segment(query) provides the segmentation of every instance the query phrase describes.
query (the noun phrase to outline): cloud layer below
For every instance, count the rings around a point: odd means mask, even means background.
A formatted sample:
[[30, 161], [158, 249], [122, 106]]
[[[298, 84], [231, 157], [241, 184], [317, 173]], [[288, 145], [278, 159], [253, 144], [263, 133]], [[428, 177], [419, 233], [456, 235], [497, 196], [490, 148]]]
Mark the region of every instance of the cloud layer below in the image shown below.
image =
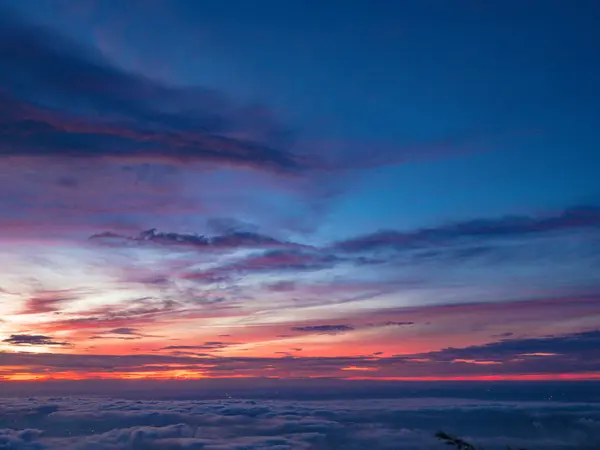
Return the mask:
[[220, 400], [127, 400], [115, 398], [65, 397], [24, 399], [14, 397], [3, 399], [0, 409], [0, 443], [14, 450], [91, 449], [106, 450], [145, 449], [202, 449], [211, 450], [256, 449], [339, 449], [358, 448], [423, 450], [444, 448], [432, 435], [440, 429], [457, 434], [491, 450], [505, 449], [507, 444], [534, 450], [562, 450], [578, 448], [592, 448], [600, 443], [600, 409], [593, 403], [486, 401], [474, 399], [438, 398], [334, 400], [326, 401], [224, 399]]

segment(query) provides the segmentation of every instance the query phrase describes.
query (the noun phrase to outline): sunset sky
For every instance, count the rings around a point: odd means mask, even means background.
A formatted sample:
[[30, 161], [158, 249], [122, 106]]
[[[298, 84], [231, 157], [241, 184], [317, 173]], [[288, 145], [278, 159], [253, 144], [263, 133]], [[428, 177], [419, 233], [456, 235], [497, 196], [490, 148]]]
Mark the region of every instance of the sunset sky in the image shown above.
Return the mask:
[[0, 0], [0, 380], [115, 378], [318, 377], [357, 379], [600, 379], [600, 35], [598, 2], [550, 0], [487, 2], [464, 0], [382, 1], [258, 0], [198, 1]]

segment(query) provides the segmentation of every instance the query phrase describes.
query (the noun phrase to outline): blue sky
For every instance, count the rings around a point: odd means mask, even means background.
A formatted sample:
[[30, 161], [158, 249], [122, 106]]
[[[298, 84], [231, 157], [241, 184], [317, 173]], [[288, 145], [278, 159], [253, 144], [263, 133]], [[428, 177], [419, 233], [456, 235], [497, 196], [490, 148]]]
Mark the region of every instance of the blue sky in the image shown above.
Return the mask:
[[[260, 103], [276, 113], [299, 146], [311, 148], [315, 140], [335, 141], [337, 150], [343, 154], [345, 145], [363, 152], [380, 151], [406, 155], [416, 163], [354, 174], [351, 192], [339, 194], [328, 217], [336, 227], [369, 216], [368, 222], [348, 232], [366, 232], [368, 227], [412, 227], [477, 215], [496, 216], [518, 212], [542, 212], [597, 200], [600, 193], [595, 168], [599, 166], [598, 107], [600, 64], [594, 56], [599, 35], [593, 24], [599, 8], [594, 2], [568, 3], [557, 1], [482, 3], [473, 1], [386, 2], [371, 6], [369, 2], [265, 1], [258, 2], [232, 1], [219, 3], [191, 1], [152, 2], [141, 8], [134, 3], [80, 2], [78, 7], [67, 8], [60, 2], [36, 1], [27, 4], [26, 13], [98, 48], [120, 66], [178, 85], [205, 86], [223, 91], [238, 100]], [[419, 155], [431, 152], [464, 153], [460, 157], [421, 162]]]

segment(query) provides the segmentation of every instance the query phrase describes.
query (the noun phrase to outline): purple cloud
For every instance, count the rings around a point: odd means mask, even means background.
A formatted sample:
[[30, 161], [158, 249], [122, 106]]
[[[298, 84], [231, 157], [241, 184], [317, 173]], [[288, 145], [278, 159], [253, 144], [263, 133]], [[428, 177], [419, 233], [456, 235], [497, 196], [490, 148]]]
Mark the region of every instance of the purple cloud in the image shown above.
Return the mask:
[[[16, 15], [3, 8], [0, 21], [0, 117], [4, 124], [3, 143], [0, 147], [0, 157], [17, 157], [105, 158], [142, 163], [150, 161], [165, 163], [201, 162], [279, 171], [297, 171], [306, 166], [299, 157], [275, 146], [272, 138], [264, 136], [264, 126], [260, 127], [261, 136], [253, 136], [252, 121], [244, 121], [241, 112], [210, 90], [172, 88], [117, 68], [101, 56], [53, 32], [26, 24]], [[285, 135], [279, 124], [271, 123], [270, 137]], [[233, 135], [246, 135], [242, 139]]]
[[292, 331], [304, 332], [311, 333], [316, 333], [333, 334], [351, 331], [354, 330], [354, 326], [343, 324], [337, 324], [335, 325], [319, 325], [305, 326], [291, 327]]
[[[366, 252], [381, 249], [409, 250], [420, 248], [432, 248], [460, 242], [464, 240], [491, 240], [499, 238], [524, 237], [530, 235], [588, 228], [600, 229], [600, 207], [594, 206], [581, 206], [567, 209], [553, 216], [547, 217], [538, 217], [516, 216], [497, 219], [483, 219], [471, 220], [433, 228], [427, 228], [406, 232], [390, 230], [357, 237], [335, 243], [334, 248], [347, 252]], [[484, 247], [476, 251], [484, 252], [490, 250]]]
[[62, 306], [67, 303], [77, 299], [78, 297], [75, 292], [68, 290], [60, 290], [58, 291], [41, 291], [26, 300], [24, 309], [21, 312], [21, 314], [36, 314], [54, 312], [60, 311]]
[[150, 243], [158, 245], [171, 246], [177, 246], [204, 249], [210, 248], [215, 249], [232, 249], [245, 247], [252, 248], [291, 247], [301, 247], [300, 245], [290, 242], [286, 242], [267, 236], [252, 232], [233, 231], [228, 234], [212, 236], [208, 236], [195, 234], [184, 234], [168, 232], [160, 232], [155, 229], [151, 229], [139, 233], [139, 235], [131, 237], [111, 232], [106, 232], [90, 236], [90, 239], [99, 242], [116, 245], [120, 243]]
[[1, 341], [12, 345], [23, 346], [65, 346], [70, 345], [69, 343], [56, 341], [50, 337], [42, 335], [14, 334], [9, 337]]

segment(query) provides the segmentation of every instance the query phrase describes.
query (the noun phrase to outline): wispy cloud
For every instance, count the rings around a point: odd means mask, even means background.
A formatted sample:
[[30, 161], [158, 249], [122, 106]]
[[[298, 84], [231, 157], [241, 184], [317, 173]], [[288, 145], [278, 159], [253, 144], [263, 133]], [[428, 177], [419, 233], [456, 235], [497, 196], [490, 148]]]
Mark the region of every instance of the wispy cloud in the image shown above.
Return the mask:
[[202, 344], [198, 345], [175, 345], [163, 347], [159, 350], [194, 350], [215, 351], [219, 351], [233, 345], [240, 345], [236, 343], [232, 343], [217, 341], [207, 341]]
[[274, 238], [253, 232], [234, 231], [227, 234], [213, 236], [209, 236], [194, 234], [186, 234], [167, 232], [160, 232], [155, 229], [150, 229], [139, 233], [139, 235], [131, 237], [111, 232], [106, 232], [90, 236], [91, 240], [111, 245], [125, 244], [130, 243], [148, 243], [166, 246], [175, 246], [203, 249], [232, 249], [245, 247], [250, 248], [292, 247], [302, 247], [301, 245], [290, 242], [284, 242]]
[[[539, 234], [589, 228], [600, 229], [600, 208], [595, 205], [569, 208], [554, 215], [545, 217], [525, 216], [513, 216], [496, 219], [478, 219], [455, 223], [434, 228], [427, 228], [406, 232], [392, 230], [379, 232], [338, 242], [335, 247], [341, 250], [349, 252], [361, 252], [382, 249], [409, 250], [417, 248], [430, 248], [441, 247], [465, 241], [475, 241], [484, 242], [500, 238], [517, 238]], [[485, 247], [480, 247], [472, 250], [473, 255], [489, 250]], [[464, 255], [469, 256], [466, 251]]]
[[65, 304], [77, 299], [78, 297], [77, 293], [69, 290], [57, 291], [45, 291], [39, 292], [26, 300], [24, 308], [20, 313], [23, 314], [34, 314], [54, 312], [60, 311]]
[[334, 325], [312, 325], [293, 327], [292, 330], [293, 331], [312, 333], [316, 333], [333, 334], [340, 333], [348, 331], [352, 331], [354, 328], [353, 326], [344, 324], [338, 324]]

